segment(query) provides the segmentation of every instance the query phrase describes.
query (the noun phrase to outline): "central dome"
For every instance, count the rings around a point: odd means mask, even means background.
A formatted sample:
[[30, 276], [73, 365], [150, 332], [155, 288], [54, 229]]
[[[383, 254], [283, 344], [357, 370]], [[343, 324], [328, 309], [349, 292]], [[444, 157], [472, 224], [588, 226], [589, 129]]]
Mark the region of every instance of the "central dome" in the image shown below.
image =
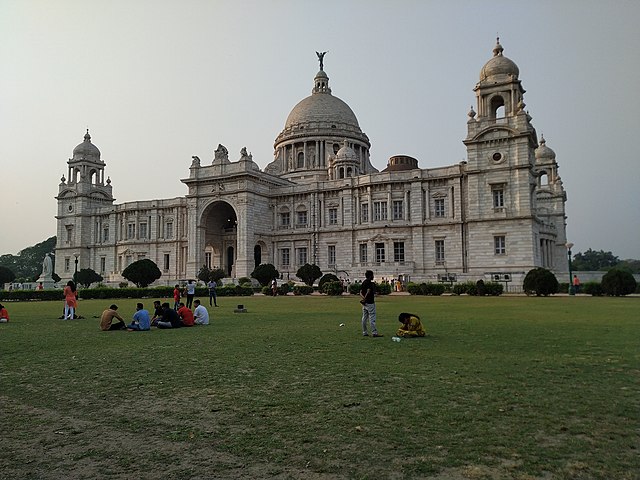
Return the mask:
[[300, 127], [304, 127], [310, 124], [318, 124], [317, 126], [321, 128], [326, 126], [331, 129], [331, 125], [340, 124], [347, 125], [353, 127], [360, 128], [355, 114], [345, 102], [329, 93], [321, 93], [317, 92], [300, 101], [292, 110], [287, 118], [285, 125], [285, 129]]

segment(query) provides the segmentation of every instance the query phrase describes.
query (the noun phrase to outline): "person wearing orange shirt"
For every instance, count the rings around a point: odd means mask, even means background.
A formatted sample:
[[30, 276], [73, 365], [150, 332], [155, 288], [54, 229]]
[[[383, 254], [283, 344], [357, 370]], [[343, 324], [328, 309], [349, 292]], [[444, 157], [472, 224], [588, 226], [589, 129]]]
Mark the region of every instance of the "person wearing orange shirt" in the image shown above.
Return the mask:
[[63, 292], [65, 299], [65, 304], [64, 319], [74, 319], [75, 314], [75, 310], [77, 306], [77, 296], [76, 287], [75, 283], [70, 279], [67, 284], [64, 288]]
[[192, 311], [181, 302], [177, 311], [178, 315], [182, 321], [182, 322], [185, 327], [189, 327], [194, 325], [194, 315]]
[[9, 321], [9, 315], [7, 310], [1, 303], [0, 306], [0, 323], [8, 323]]

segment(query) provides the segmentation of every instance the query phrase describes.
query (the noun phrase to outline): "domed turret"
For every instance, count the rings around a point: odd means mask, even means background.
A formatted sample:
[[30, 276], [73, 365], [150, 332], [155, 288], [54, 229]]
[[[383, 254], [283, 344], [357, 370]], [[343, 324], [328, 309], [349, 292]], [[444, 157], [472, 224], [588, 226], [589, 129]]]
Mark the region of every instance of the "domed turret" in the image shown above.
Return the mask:
[[482, 82], [488, 80], [500, 80], [500, 77], [512, 77], [513, 79], [517, 79], [519, 75], [519, 68], [513, 61], [503, 55], [503, 47], [499, 42], [499, 38], [497, 38], [496, 45], [493, 50], [493, 56], [482, 68], [480, 72], [480, 81]]
[[88, 128], [84, 137], [84, 141], [73, 149], [73, 160], [90, 159], [100, 161], [101, 154], [99, 150], [96, 146], [91, 143], [91, 137]]
[[542, 134], [540, 139], [539, 146], [535, 151], [535, 157], [538, 162], [546, 160], [554, 161], [556, 159], [556, 155], [554, 151], [546, 145], [546, 141]]

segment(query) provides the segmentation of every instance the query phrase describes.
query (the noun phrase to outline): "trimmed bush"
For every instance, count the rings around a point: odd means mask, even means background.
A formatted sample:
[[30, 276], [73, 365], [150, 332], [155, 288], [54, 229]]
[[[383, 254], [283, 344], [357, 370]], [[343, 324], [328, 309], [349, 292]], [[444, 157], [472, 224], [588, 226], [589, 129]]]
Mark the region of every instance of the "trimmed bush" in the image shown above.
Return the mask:
[[445, 291], [445, 285], [441, 284], [427, 283], [423, 283], [425, 282], [419, 284], [410, 282], [407, 286], [407, 291], [412, 295], [425, 295], [438, 296], [442, 295]]
[[602, 296], [604, 293], [601, 284], [597, 282], [587, 282], [582, 285], [582, 291], [586, 294], [588, 294], [594, 296]]
[[488, 282], [483, 285], [485, 286], [484, 287], [485, 295], [490, 296], [499, 296], [503, 294], [504, 290], [504, 285], [500, 283], [496, 282]]
[[313, 287], [306, 285], [297, 285], [293, 287], [293, 291], [294, 295], [310, 295], [314, 291]]
[[523, 289], [527, 295], [546, 296], [557, 293], [558, 292], [559, 284], [554, 274], [546, 268], [538, 267], [529, 271], [525, 277], [523, 284]]
[[278, 287], [277, 291], [278, 295], [287, 295], [291, 290], [291, 286], [288, 284], [290, 283], [284, 283]]
[[323, 287], [319, 290], [323, 293], [333, 296], [339, 296], [343, 294], [343, 289], [342, 282], [338, 281], [329, 281], [324, 283]]
[[361, 282], [360, 281], [356, 281], [356, 282], [350, 284], [348, 288], [349, 293], [353, 295], [359, 295], [361, 286]]
[[623, 296], [636, 292], [637, 283], [632, 274], [628, 271], [614, 268], [608, 272], [603, 276], [601, 284], [603, 292], [607, 295], [612, 296]]
[[336, 275], [331, 273], [326, 273], [328, 274], [323, 275], [319, 281], [318, 284], [318, 289], [319, 291], [324, 293], [323, 291], [323, 287], [325, 283], [330, 282], [339, 282], [340, 280]]

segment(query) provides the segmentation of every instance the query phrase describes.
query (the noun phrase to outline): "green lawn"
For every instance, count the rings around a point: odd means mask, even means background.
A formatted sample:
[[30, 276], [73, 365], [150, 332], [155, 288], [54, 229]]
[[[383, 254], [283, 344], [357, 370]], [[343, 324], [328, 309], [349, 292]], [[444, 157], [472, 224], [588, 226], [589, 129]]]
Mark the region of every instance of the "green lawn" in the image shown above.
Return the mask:
[[[219, 298], [220, 308], [211, 308], [211, 326], [138, 333], [99, 331], [97, 317], [110, 301], [80, 301], [80, 312], [85, 320], [61, 321], [62, 302], [7, 303], [12, 323], [0, 325], [0, 479], [290, 478], [295, 479], [367, 478], [508, 479], [640, 479], [640, 299], [576, 297], [542, 298], [510, 297], [499, 298], [390, 296], [378, 299], [378, 325], [385, 338], [363, 338], [360, 333], [360, 308], [356, 297], [268, 297]], [[428, 337], [391, 342], [401, 310], [420, 314], [427, 329]], [[137, 300], [118, 301], [120, 312], [130, 318]], [[248, 314], [232, 313], [238, 303], [245, 304]]]

